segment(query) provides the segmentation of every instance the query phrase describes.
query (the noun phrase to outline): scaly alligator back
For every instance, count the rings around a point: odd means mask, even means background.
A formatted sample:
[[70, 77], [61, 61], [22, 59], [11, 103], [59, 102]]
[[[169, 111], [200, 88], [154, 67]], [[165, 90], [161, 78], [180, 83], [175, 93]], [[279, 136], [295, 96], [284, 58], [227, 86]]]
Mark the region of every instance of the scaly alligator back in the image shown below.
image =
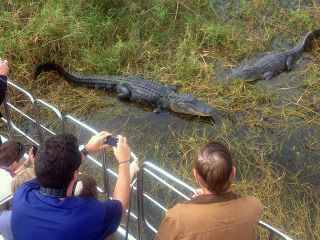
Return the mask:
[[273, 77], [283, 71], [288, 71], [292, 70], [294, 63], [300, 58], [302, 54], [309, 45], [312, 40], [320, 36], [320, 30], [313, 30], [302, 37], [298, 43], [291, 49], [287, 51], [274, 51], [270, 53], [267, 53], [249, 65], [246, 65], [235, 70], [230, 76], [232, 78], [242, 78], [248, 81], [252, 81], [263, 78], [268, 79]]
[[[67, 71], [57, 64], [52, 62], [48, 62], [37, 66], [35, 73], [36, 78], [41, 72], [46, 71], [54, 71], [61, 75], [69, 82], [78, 85], [90, 87], [95, 88], [100, 88], [114, 91], [118, 91], [118, 97], [122, 99], [129, 99], [136, 102], [144, 102], [154, 104], [158, 104], [160, 99], [163, 101], [165, 100], [160, 98], [162, 98], [166, 96], [173, 91], [173, 90], [166, 86], [157, 83], [148, 79], [142, 77], [136, 76], [125, 77], [121, 76], [109, 76], [89, 75], [85, 75]], [[124, 97], [120, 94], [119, 96], [119, 89], [121, 90], [121, 86], [129, 90], [128, 94]]]
[[213, 117], [214, 110], [209, 106], [190, 95], [180, 94], [175, 92], [173, 86], [159, 84], [152, 80], [137, 76], [128, 77], [87, 75], [78, 74], [67, 71], [57, 64], [50, 62], [52, 63], [47, 63], [37, 66], [35, 73], [36, 78], [42, 71], [55, 71], [61, 75], [69, 82], [90, 87], [109, 89], [116, 91], [118, 98], [125, 99], [136, 102], [143, 102], [155, 105], [160, 108], [166, 108], [179, 113], [202, 116], [209, 116]]

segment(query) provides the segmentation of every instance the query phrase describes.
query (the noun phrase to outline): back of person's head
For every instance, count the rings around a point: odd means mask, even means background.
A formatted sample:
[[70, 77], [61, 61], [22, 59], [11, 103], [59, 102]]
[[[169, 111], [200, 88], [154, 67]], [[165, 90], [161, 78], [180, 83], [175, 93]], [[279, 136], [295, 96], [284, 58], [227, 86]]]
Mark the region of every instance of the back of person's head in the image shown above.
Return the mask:
[[67, 189], [74, 176], [74, 172], [78, 169], [81, 163], [81, 154], [78, 148], [78, 143], [77, 139], [74, 135], [70, 134], [60, 134], [48, 138], [40, 148], [36, 155], [35, 164], [35, 173], [38, 181], [41, 186], [46, 188]]
[[19, 162], [19, 161], [23, 156], [25, 152], [25, 149], [22, 143], [9, 140], [11, 141], [7, 141], [0, 145], [0, 167], [7, 167], [11, 166], [14, 162]]
[[94, 199], [98, 199], [97, 183], [94, 178], [89, 175], [85, 174], [81, 174], [79, 177], [79, 179], [82, 183], [82, 189], [78, 196], [81, 197], [90, 197]]
[[35, 178], [35, 174], [33, 169], [31, 168], [27, 168], [21, 172], [12, 179], [11, 186], [12, 193], [14, 193], [18, 188], [21, 185], [25, 182], [31, 180]]
[[233, 163], [229, 149], [223, 144], [215, 141], [211, 141], [206, 144], [199, 150], [196, 158], [194, 162], [194, 168], [197, 172], [201, 178], [200, 177], [201, 184], [205, 187], [211, 192], [218, 194], [228, 191], [231, 185], [231, 181], [232, 175]]

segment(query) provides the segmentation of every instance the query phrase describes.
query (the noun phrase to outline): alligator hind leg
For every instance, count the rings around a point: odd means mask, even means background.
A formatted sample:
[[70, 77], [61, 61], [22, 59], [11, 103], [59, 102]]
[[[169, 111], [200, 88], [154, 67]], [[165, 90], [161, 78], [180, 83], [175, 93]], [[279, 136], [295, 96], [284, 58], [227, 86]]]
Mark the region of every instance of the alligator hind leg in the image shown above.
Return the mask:
[[127, 88], [123, 86], [117, 85], [116, 89], [117, 93], [117, 97], [122, 100], [126, 100], [130, 99], [131, 95], [131, 91]]
[[174, 85], [170, 84], [165, 84], [164, 86], [173, 91], [177, 91], [177, 89], [178, 87]]
[[294, 63], [294, 58], [291, 56], [290, 56], [286, 59], [286, 63], [287, 71], [291, 71], [293, 69]]

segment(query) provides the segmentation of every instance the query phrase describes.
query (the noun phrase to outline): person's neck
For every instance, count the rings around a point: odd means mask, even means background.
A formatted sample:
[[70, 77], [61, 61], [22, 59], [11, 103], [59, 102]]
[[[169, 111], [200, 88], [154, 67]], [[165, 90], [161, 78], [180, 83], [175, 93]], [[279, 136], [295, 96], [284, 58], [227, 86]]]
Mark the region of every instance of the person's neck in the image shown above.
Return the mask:
[[[202, 194], [208, 194], [217, 195], [215, 192], [211, 191], [204, 187], [201, 187], [202, 191]], [[228, 189], [228, 190], [219, 194], [219, 195], [227, 193], [231, 191], [231, 189]]]
[[[76, 182], [76, 180], [72, 180], [69, 185], [67, 189], [66, 197], [68, 197], [72, 196], [73, 187]], [[63, 200], [65, 197], [61, 198], [58, 199]]]

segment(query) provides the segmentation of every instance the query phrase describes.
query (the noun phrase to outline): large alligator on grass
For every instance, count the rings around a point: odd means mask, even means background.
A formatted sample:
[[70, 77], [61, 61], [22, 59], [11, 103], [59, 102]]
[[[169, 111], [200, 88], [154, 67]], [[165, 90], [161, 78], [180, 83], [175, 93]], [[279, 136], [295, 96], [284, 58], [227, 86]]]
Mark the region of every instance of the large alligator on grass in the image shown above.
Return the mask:
[[167, 109], [179, 113], [200, 116], [210, 116], [214, 118], [213, 114], [216, 112], [213, 109], [204, 103], [198, 100], [191, 95], [181, 94], [175, 92], [175, 87], [170, 85], [161, 85], [151, 80], [136, 76], [129, 77], [117, 76], [108, 76], [86, 75], [70, 72], [64, 69], [59, 65], [55, 63], [49, 62], [37, 66], [35, 73], [35, 79], [42, 71], [55, 71], [64, 77], [68, 82], [94, 88], [101, 88], [117, 92], [118, 99], [128, 100], [135, 102], [142, 102], [157, 106], [157, 110], [162, 109]]
[[234, 79], [238, 78], [247, 80], [248, 81], [254, 81], [260, 79], [264, 79], [268, 80], [280, 73], [284, 71], [291, 71], [294, 65], [309, 45], [312, 40], [320, 36], [320, 30], [314, 30], [309, 32], [304, 36], [300, 40], [293, 48], [287, 51], [276, 51], [264, 53], [261, 57], [257, 59], [250, 64], [239, 68], [234, 71], [230, 76], [230, 77]]

